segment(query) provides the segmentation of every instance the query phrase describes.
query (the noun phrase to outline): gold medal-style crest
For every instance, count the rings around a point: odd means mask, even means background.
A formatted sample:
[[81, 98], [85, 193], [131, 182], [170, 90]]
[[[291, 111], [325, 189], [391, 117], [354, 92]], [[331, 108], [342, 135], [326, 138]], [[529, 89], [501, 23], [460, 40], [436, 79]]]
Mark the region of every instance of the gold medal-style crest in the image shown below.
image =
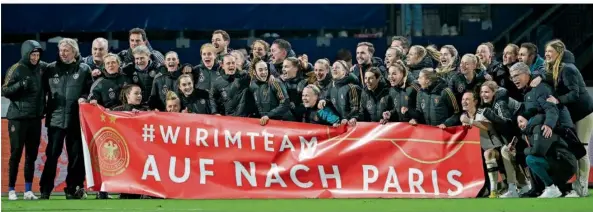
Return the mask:
[[103, 127], [96, 133], [91, 142], [91, 154], [93, 157], [93, 167], [95, 171], [99, 171], [102, 175], [109, 176], [116, 176], [124, 172], [129, 165], [130, 157], [128, 146], [123, 136], [113, 128], [109, 127]]

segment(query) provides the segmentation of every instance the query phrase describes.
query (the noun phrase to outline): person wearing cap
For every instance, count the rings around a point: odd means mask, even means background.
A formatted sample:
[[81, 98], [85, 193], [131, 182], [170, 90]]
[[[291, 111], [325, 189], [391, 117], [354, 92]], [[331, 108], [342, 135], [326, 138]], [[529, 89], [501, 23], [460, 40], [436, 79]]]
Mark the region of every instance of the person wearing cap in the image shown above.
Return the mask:
[[45, 93], [42, 84], [42, 70], [47, 64], [39, 59], [43, 50], [39, 42], [32, 40], [27, 40], [22, 44], [21, 51], [21, 60], [9, 68], [2, 86], [2, 95], [10, 100], [10, 104], [7, 112], [8, 124], [8, 130], [10, 141], [9, 178], [9, 191], [8, 200], [14, 200], [18, 199], [15, 189], [15, 185], [18, 173], [19, 165], [23, 150], [25, 148], [25, 163], [24, 167], [25, 183], [25, 191], [23, 199], [30, 200], [37, 199], [32, 190], [32, 185], [36, 160], [40, 143], [41, 131], [41, 124], [45, 103]]

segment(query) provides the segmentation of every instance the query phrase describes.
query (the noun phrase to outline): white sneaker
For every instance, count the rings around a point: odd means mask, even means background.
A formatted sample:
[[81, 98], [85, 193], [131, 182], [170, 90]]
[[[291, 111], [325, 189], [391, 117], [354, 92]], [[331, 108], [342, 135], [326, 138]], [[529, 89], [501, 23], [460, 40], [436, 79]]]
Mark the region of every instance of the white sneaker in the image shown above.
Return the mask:
[[528, 184], [520, 188], [518, 194], [520, 195], [528, 192], [529, 190], [530, 192], [531, 186], [532, 185]]
[[556, 198], [562, 196], [562, 192], [560, 192], [560, 191], [556, 185], [553, 185], [546, 187], [542, 194], [537, 198]]
[[15, 191], [13, 190], [11, 191], [9, 191], [8, 199], [11, 200], [18, 200], [18, 197]]
[[518, 194], [517, 190], [511, 189], [510, 188], [507, 192], [500, 196], [498, 197], [503, 198], [518, 198], [519, 196], [519, 192]]
[[24, 193], [24, 195], [23, 199], [28, 200], [36, 200], [39, 198], [37, 197], [36, 197], [32, 191], [28, 191]]
[[577, 193], [575, 190], [571, 190], [565, 197], [570, 198], [577, 198], [581, 196], [578, 194]]

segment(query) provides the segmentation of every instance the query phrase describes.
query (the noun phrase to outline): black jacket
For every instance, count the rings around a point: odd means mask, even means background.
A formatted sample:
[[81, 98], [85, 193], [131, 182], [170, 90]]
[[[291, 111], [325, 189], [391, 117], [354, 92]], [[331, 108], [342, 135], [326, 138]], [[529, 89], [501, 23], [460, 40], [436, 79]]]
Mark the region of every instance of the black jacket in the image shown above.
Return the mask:
[[570, 51], [565, 51], [564, 55], [562, 59], [561, 72], [559, 75], [557, 85], [555, 88], [555, 95], [561, 104], [565, 105], [570, 113], [573, 121], [577, 122], [584, 118], [593, 112], [593, 99], [588, 92], [583, 78], [580, 72], [574, 64], [575, 61], [574, 56]]
[[234, 75], [227, 75], [223, 73], [212, 82], [212, 89], [208, 92], [210, 92], [209, 100], [211, 109], [213, 114], [217, 114], [242, 117], [249, 117], [254, 111], [255, 104], [254, 101], [253, 96], [249, 91], [250, 75], [245, 72], [237, 70]]
[[416, 105], [416, 110], [409, 110], [410, 116], [415, 119], [419, 123], [423, 123], [428, 125], [435, 126], [442, 124], [446, 125], [447, 127], [452, 126], [456, 126], [460, 124], [460, 108], [457, 100], [454, 94], [444, 81], [440, 80], [433, 83], [426, 89], [421, 89], [417, 96]]
[[154, 79], [161, 69], [161, 66], [157, 63], [152, 60], [144, 70], [140, 70], [136, 67], [134, 63], [126, 65], [122, 68], [122, 72], [129, 78], [131, 82], [140, 86], [142, 93], [142, 99], [143, 105], [148, 105], [149, 98], [151, 93]]
[[41, 60], [35, 65], [30, 64], [30, 55], [33, 50], [37, 49], [42, 53], [42, 47], [37, 41], [29, 40], [23, 43], [21, 47], [21, 60], [12, 66], [8, 71], [5, 77], [2, 87], [2, 95], [10, 100], [10, 104], [6, 115], [8, 119], [20, 119], [39, 118], [43, 117], [46, 98], [45, 97], [45, 92], [42, 81], [42, 72], [47, 64]]
[[515, 86], [510, 77], [510, 67], [515, 64], [514, 63], [506, 65], [497, 62], [496, 66], [492, 68], [493, 70], [489, 73], [492, 77], [494, 82], [496, 82], [499, 87], [501, 87], [505, 88], [509, 97], [514, 99], [519, 100], [523, 99], [522, 92]]
[[178, 91], [178, 87], [177, 80], [181, 74], [181, 70], [183, 67], [178, 68], [175, 72], [169, 72], [166, 67], [162, 67], [158, 74], [154, 78], [153, 83], [151, 91], [149, 98], [149, 107], [159, 109], [159, 111], [164, 111], [166, 108], [166, 96], [168, 91], [172, 91], [174, 92]]
[[389, 88], [384, 82], [380, 81], [376, 88], [372, 91], [365, 88], [362, 92], [360, 102], [359, 112], [357, 120], [367, 122], [379, 122], [382, 118], [382, 114], [388, 107], [389, 92]]
[[359, 86], [363, 87], [361, 88], [366, 88], [366, 85], [362, 82], [364, 82], [364, 75], [371, 67], [375, 67], [379, 68], [380, 72], [383, 77], [380, 78], [383, 82], [387, 76], [387, 70], [381, 58], [377, 57], [372, 57], [371, 62], [371, 64], [367, 64], [363, 65], [358, 64], [354, 65], [352, 69], [352, 73], [356, 76], [358, 81], [360, 82]]
[[428, 54], [417, 64], [408, 66], [411, 76], [414, 80], [415, 81], [417, 81], [421, 70], [425, 68], [432, 68], [433, 66], [433, 62], [430, 56]]
[[[560, 104], [556, 105], [545, 100], [553, 94], [551, 87], [546, 83], [541, 83], [534, 88], [527, 86], [524, 90], [524, 110], [521, 115], [526, 119], [529, 120], [527, 128], [523, 132], [531, 135], [531, 129], [535, 126], [542, 125], [546, 125], [553, 129], [557, 127], [564, 128], [573, 128], [574, 126], [568, 111], [564, 106]], [[538, 115], [545, 115], [541, 118], [533, 118]]]
[[212, 83], [217, 77], [221, 76], [221, 73], [219, 65], [215, 63], [211, 69], [208, 69], [204, 64], [200, 64], [196, 66], [193, 67], [192, 71], [193, 79], [194, 77], [195, 88], [204, 90], [208, 91], [212, 88]]
[[301, 71], [296, 77], [287, 80], [283, 82], [285, 86], [290, 102], [289, 103], [292, 114], [295, 116], [296, 120], [302, 119], [302, 112], [304, 109], [302, 105], [302, 93], [308, 82], [308, 80], [303, 77]]
[[[123, 50], [117, 54], [119, 57], [121, 61], [121, 67], [123, 67], [134, 64], [134, 57], [132, 53], [132, 49], [128, 48], [129, 49]], [[158, 51], [153, 49], [150, 46], [148, 47], [151, 51], [150, 60], [156, 63], [160, 66], [164, 64], [165, 60], [165, 58], [162, 53]]]
[[501, 135], [502, 135], [506, 142], [510, 142], [514, 136], [520, 136], [521, 134], [516, 122], [516, 118], [519, 114], [522, 108], [522, 104], [518, 101], [514, 99], [509, 97], [507, 90], [503, 88], [499, 88], [494, 95], [493, 99], [491, 103], [481, 103], [483, 104], [479, 107], [484, 110], [483, 114], [492, 124], [495, 130]]
[[212, 114], [212, 110], [210, 108], [209, 99], [209, 95], [208, 91], [200, 89], [194, 89], [194, 90], [191, 95], [187, 97], [181, 93], [178, 94], [180, 98], [181, 108], [183, 110], [187, 108], [189, 113], [200, 114]]
[[142, 105], [136, 105], [125, 104], [117, 106], [113, 108], [112, 107], [112, 111], [131, 111], [134, 109], [135, 109], [139, 111], [149, 111], [149, 110], [148, 106]]
[[388, 110], [392, 113], [389, 121], [394, 122], [409, 122], [411, 118], [409, 113], [407, 112], [404, 114], [401, 113], [401, 107], [407, 107], [409, 111], [415, 111], [416, 107], [417, 95], [420, 90], [420, 86], [418, 84], [414, 83], [412, 77], [407, 77], [405, 84], [401, 86], [391, 87], [389, 90], [389, 95], [387, 108], [384, 110]]
[[120, 97], [121, 88], [125, 85], [131, 83], [130, 79], [119, 72], [115, 74], [109, 74], [105, 70], [101, 77], [94, 82], [91, 88], [90, 94], [88, 98], [90, 102], [90, 100], [96, 100], [98, 104], [106, 108], [111, 108], [121, 104]]
[[474, 73], [475, 73], [474, 77], [471, 82], [468, 82], [465, 76], [460, 72], [457, 73], [451, 80], [448, 84], [449, 88], [453, 91], [459, 104], [461, 104], [461, 100], [463, 95], [466, 91], [472, 91], [478, 94], [480, 93], [481, 86], [485, 81], [484, 77], [480, 77], [483, 76], [482, 70], [476, 69]]
[[322, 98], [326, 100], [326, 106], [332, 106], [337, 111], [337, 115], [342, 119], [347, 119], [358, 118], [360, 103], [360, 96], [361, 90], [359, 86], [355, 84], [356, 80], [355, 75], [350, 74], [339, 80], [334, 80], [330, 86], [324, 98]]
[[82, 62], [82, 59], [79, 55], [74, 63], [69, 64], [65, 64], [59, 59], [55, 62], [49, 63], [44, 74], [43, 80], [45, 85], [45, 89], [48, 93], [46, 122], [46, 126], [56, 127], [66, 129], [69, 127], [78, 127], [79, 119], [79, 110], [78, 99], [81, 98], [87, 99], [93, 82], [89, 66]]
[[249, 88], [254, 97], [255, 103], [257, 107], [260, 117], [267, 116], [271, 119], [289, 121], [294, 121], [295, 119], [291, 110], [291, 103], [289, 95], [283, 83], [276, 79], [272, 82], [257, 80], [259, 79], [254, 79], [251, 83]]

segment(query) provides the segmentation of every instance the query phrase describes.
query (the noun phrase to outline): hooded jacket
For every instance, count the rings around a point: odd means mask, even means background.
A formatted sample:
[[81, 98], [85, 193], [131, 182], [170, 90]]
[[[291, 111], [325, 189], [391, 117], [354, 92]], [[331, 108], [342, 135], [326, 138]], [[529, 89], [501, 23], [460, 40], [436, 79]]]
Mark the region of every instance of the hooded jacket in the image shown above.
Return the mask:
[[101, 77], [94, 81], [93, 85], [91, 87], [91, 91], [88, 100], [96, 100], [98, 104], [106, 108], [111, 108], [121, 104], [120, 100], [120, 96], [121, 88], [125, 85], [131, 83], [130, 79], [124, 75], [120, 72], [114, 74], [110, 74], [104, 71]]
[[78, 125], [79, 121], [79, 110], [78, 99], [81, 98], [87, 99], [93, 82], [89, 66], [82, 62], [80, 54], [72, 64], [65, 64], [58, 57], [57, 61], [48, 64], [47, 68], [44, 74], [43, 80], [45, 85], [45, 89], [48, 93], [46, 122], [46, 126], [55, 127], [65, 129]]
[[495, 68], [494, 66], [492, 73], [490, 73], [493, 78], [493, 81], [496, 82], [499, 87], [502, 87], [506, 89], [507, 95], [511, 98], [518, 100], [524, 99], [523, 98], [522, 94], [516, 86], [512, 81], [510, 75], [510, 67], [516, 63], [517, 62], [506, 65], [502, 64], [504, 63], [499, 63]]
[[[553, 94], [551, 87], [546, 83], [540, 83], [539, 85], [533, 88], [528, 86], [523, 90], [524, 94], [524, 110], [521, 114], [525, 119], [529, 120], [526, 129], [522, 131], [529, 135], [532, 133], [532, 127], [540, 125], [546, 125], [553, 129], [557, 127], [564, 128], [575, 128], [567, 108], [561, 104], [556, 105], [547, 101], [547, 98]], [[533, 118], [538, 115], [544, 115], [540, 118]]]
[[456, 126], [460, 124], [460, 108], [455, 96], [451, 90], [444, 81], [440, 80], [434, 82], [427, 88], [420, 91], [417, 96], [416, 105], [416, 110], [409, 110], [411, 117], [417, 120], [418, 123], [422, 123], [433, 126], [443, 124], [448, 127], [452, 126]]
[[178, 87], [177, 80], [182, 73], [181, 69], [184, 67], [178, 67], [174, 72], [169, 72], [166, 67], [163, 66], [159, 72], [154, 78], [150, 96], [149, 97], [149, 107], [159, 109], [159, 111], [164, 111], [166, 108], [166, 97], [168, 91], [174, 91], [174, 92], [178, 91]]
[[541, 56], [537, 55], [536, 56], [534, 63], [530, 66], [530, 72], [531, 72], [533, 76], [538, 76], [545, 77], [545, 61]]
[[481, 85], [485, 82], [485, 78], [483, 77], [483, 73], [484, 72], [479, 69], [475, 69], [477, 70], [474, 70], [474, 76], [471, 82], [468, 82], [465, 76], [465, 75], [460, 72], [457, 72], [457, 73], [451, 80], [448, 85], [450, 89], [454, 92], [455, 96], [457, 99], [459, 104], [461, 104], [461, 100], [463, 95], [466, 91], [472, 91], [478, 94], [480, 93]]
[[234, 75], [229, 75], [222, 73], [222, 69], [220, 75], [212, 83], [212, 88], [209, 96], [210, 108], [213, 114], [217, 114], [240, 117], [249, 117], [255, 110], [255, 105], [253, 96], [249, 91], [250, 77], [247, 72], [237, 70]]
[[39, 42], [32, 40], [26, 40], [21, 47], [21, 60], [12, 66], [11, 66], [6, 75], [2, 87], [2, 95], [10, 100], [10, 104], [6, 115], [8, 119], [20, 119], [39, 118], [43, 117], [43, 114], [46, 100], [45, 96], [45, 92], [42, 81], [42, 72], [47, 64], [41, 60], [35, 65], [31, 64], [30, 59], [31, 53], [35, 50], [39, 51], [41, 55], [43, 50]]
[[[123, 50], [117, 54], [121, 60], [121, 67], [124, 67], [134, 63], [134, 56], [132, 52], [132, 49], [128, 48], [129, 49]], [[162, 66], [164, 64], [165, 60], [165, 59], [164, 55], [160, 52], [156, 50], [155, 50], [149, 45], [147, 46], [151, 52], [150, 58], [154, 63], [158, 63], [154, 65]]]
[[122, 68], [122, 72], [129, 78], [131, 82], [140, 86], [142, 93], [142, 99], [143, 105], [148, 105], [149, 98], [151, 93], [154, 79], [161, 69], [161, 65], [158, 63], [151, 60], [147, 66], [144, 70], [140, 70], [135, 64], [129, 64]]
[[284, 84], [277, 79], [275, 79], [271, 82], [268, 81], [270, 76], [268, 72], [268, 77], [263, 81], [256, 78], [251, 82], [250, 86], [250, 90], [253, 94], [256, 106], [261, 117], [267, 116], [271, 119], [289, 121], [294, 121], [295, 119], [291, 110], [291, 104], [290, 100], [289, 95]]
[[405, 83], [401, 86], [397, 86], [389, 88], [389, 95], [386, 111], [389, 110], [391, 114], [390, 120], [388, 121], [395, 122], [409, 122], [411, 118], [409, 113], [407, 112], [404, 114], [401, 113], [401, 107], [407, 107], [409, 111], [415, 111], [416, 107], [417, 95], [420, 90], [420, 86], [413, 82], [413, 78], [408, 75]]
[[319, 124], [324, 125], [328, 125], [330, 126], [337, 123], [340, 123], [341, 119], [340, 118], [330, 107], [326, 107], [323, 109], [318, 109], [317, 104], [318, 106], [318, 101], [313, 107], [309, 108], [305, 108], [302, 121], [305, 123]]
[[355, 83], [357, 78], [352, 74], [350, 74], [339, 80], [334, 80], [328, 89], [323, 99], [326, 100], [326, 106], [333, 106], [338, 116], [342, 119], [347, 119], [358, 118], [360, 103], [360, 98], [361, 88]]
[[179, 95], [182, 110], [186, 109], [187, 108], [189, 113], [200, 114], [212, 114], [212, 110], [210, 108], [209, 99], [209, 95], [208, 91], [200, 89], [194, 89], [191, 95], [186, 97], [184, 94], [180, 93]]
[[413, 78], [415, 82], [417, 81], [421, 70], [425, 68], [432, 68], [433, 66], [433, 62], [430, 56], [427, 54], [418, 64], [410, 65], [408, 65], [409, 70], [412, 78]]
[[389, 90], [388, 86], [383, 81], [379, 81], [377, 86], [374, 90], [370, 90], [366, 88], [362, 91], [360, 102], [359, 112], [357, 120], [359, 121], [372, 122], [379, 122], [382, 118], [382, 114], [388, 106]]
[[580, 72], [574, 64], [575, 60], [574, 56], [571, 51], [565, 51], [562, 59], [561, 72], [559, 75], [557, 82], [557, 86], [555, 86], [555, 95], [559, 101], [559, 103], [566, 106], [574, 122], [578, 122], [593, 112], [593, 99], [588, 92], [583, 78]]
[[484, 110], [483, 115], [492, 123], [494, 128], [496, 132], [503, 136], [505, 144], [506, 143], [510, 142], [514, 136], [520, 136], [521, 134], [519, 129], [515, 121], [520, 112], [523, 107], [521, 103], [514, 99], [509, 97], [507, 90], [503, 88], [499, 88], [495, 93], [493, 99], [491, 103], [482, 103], [480, 108]]

